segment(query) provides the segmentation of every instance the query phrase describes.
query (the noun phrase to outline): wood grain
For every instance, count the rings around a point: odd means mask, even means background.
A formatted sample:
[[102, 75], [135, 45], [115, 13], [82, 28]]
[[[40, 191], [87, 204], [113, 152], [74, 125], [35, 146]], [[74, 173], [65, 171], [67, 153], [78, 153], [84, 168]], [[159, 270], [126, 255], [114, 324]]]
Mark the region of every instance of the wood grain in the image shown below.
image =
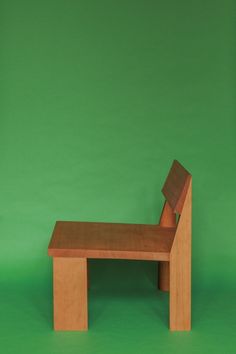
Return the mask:
[[176, 215], [171, 207], [167, 201], [165, 201], [162, 212], [160, 218], [159, 225], [163, 227], [176, 227]]
[[[162, 291], [169, 291], [170, 286], [169, 285], [170, 280], [169, 271], [170, 273], [169, 266], [169, 262], [167, 261], [159, 261], [158, 264], [158, 288]], [[167, 201], [165, 201], [163, 209], [161, 214], [160, 221], [160, 226], [165, 227], [176, 227], [176, 214], [175, 214]]]
[[191, 329], [191, 241], [192, 209], [192, 180], [190, 180], [181, 216], [180, 216], [174, 241], [172, 247], [170, 257], [170, 329], [175, 330], [182, 331]]
[[174, 212], [181, 214], [187, 190], [191, 176], [190, 174], [178, 161], [174, 160], [164, 185], [162, 189], [162, 191], [166, 199]]
[[87, 260], [84, 258], [61, 258], [53, 257], [53, 285], [54, 307], [54, 329], [66, 331], [67, 330], [73, 331], [74, 330], [87, 330], [88, 326], [87, 294]]
[[55, 257], [71, 257], [94, 258], [108, 258], [129, 259], [152, 260], [169, 260], [170, 251], [173, 241], [176, 228], [165, 228], [155, 225], [120, 224], [112, 223], [73, 222], [67, 222], [59, 221], [56, 224], [48, 250], [49, 255]]
[[[87, 258], [94, 258], [154, 260], [159, 261], [159, 288], [166, 291], [170, 290], [170, 330], [190, 330], [191, 326], [191, 223], [192, 193], [192, 180], [191, 176], [178, 161], [174, 161], [162, 190], [166, 200], [161, 216], [159, 225], [122, 224], [110, 223], [57, 221], [48, 249], [48, 254], [53, 257], [54, 289], [54, 330], [86, 330], [88, 326], [87, 301]], [[181, 214], [176, 225], [176, 213]]]

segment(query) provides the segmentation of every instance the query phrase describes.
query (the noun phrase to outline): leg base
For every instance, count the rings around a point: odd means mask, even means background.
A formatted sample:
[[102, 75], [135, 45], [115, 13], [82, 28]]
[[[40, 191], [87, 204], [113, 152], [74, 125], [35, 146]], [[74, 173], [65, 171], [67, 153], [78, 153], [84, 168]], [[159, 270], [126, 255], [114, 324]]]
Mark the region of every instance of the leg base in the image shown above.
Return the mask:
[[87, 300], [87, 259], [83, 258], [73, 258], [53, 257], [53, 281], [54, 303], [54, 329], [57, 331], [84, 331], [88, 329]]
[[158, 263], [158, 288], [162, 291], [168, 292], [170, 288], [169, 283], [170, 279], [169, 274], [169, 262], [166, 262], [162, 261]]

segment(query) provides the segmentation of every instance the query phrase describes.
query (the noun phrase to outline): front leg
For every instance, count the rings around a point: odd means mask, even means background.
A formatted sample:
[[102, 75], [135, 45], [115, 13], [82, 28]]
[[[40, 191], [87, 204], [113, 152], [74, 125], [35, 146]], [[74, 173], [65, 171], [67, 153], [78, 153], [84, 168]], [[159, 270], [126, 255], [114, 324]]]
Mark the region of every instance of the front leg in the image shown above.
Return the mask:
[[87, 258], [75, 258], [53, 257], [53, 287], [54, 309], [54, 330], [73, 331], [82, 331], [88, 329], [87, 288]]

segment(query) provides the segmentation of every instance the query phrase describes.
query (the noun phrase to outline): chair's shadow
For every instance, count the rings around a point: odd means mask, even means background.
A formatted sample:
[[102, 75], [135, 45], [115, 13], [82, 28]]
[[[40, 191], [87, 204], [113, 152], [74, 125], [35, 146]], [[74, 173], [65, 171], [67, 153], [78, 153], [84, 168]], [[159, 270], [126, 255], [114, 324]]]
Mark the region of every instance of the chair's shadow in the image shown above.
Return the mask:
[[[88, 266], [89, 272], [88, 306], [89, 316], [89, 326], [93, 326], [101, 318], [107, 307], [111, 299], [118, 299], [124, 301], [132, 299], [139, 299], [147, 302], [150, 312], [155, 313], [158, 321], [159, 320], [166, 326], [168, 326], [168, 294], [158, 291], [157, 286], [157, 262], [143, 261], [113, 260], [89, 260]], [[45, 275], [45, 281], [33, 289], [28, 295], [28, 299], [37, 315], [37, 321], [51, 329], [53, 328], [53, 305], [52, 274]], [[152, 298], [152, 301], [147, 301]]]
[[[89, 320], [90, 324], [92, 325], [97, 322], [104, 312], [106, 307], [107, 302], [111, 298], [115, 298], [123, 299], [124, 302], [131, 299], [138, 299], [145, 302], [148, 302], [149, 311], [155, 313], [158, 321], [158, 317], [165, 326], [168, 326], [168, 294], [158, 291], [157, 286], [157, 262], [143, 261], [113, 260], [89, 260], [89, 299], [91, 300]], [[155, 301], [147, 301], [154, 298]]]

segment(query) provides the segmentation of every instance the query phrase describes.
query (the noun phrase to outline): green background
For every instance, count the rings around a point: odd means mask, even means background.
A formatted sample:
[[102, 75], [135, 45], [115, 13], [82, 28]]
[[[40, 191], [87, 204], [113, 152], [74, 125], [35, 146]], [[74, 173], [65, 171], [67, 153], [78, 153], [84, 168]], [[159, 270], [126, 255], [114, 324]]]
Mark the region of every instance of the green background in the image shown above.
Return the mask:
[[[236, 345], [236, 251], [235, 183], [236, 175], [236, 103], [235, 34], [236, 2], [231, 0], [169, 1], [130, 0], [114, 1], [67, 0], [16, 1], [0, 1], [0, 78], [1, 82], [0, 127], [0, 344], [2, 353], [210, 353], [234, 353]], [[91, 286], [89, 294], [89, 331], [85, 333], [57, 333], [52, 330], [52, 274], [51, 260], [47, 255], [47, 245], [56, 220], [104, 221], [138, 223], [157, 223], [163, 201], [160, 191], [171, 162], [175, 157], [193, 174], [193, 330], [189, 333], [172, 333], [168, 331], [168, 295], [156, 290], [156, 262], [91, 261]]]

